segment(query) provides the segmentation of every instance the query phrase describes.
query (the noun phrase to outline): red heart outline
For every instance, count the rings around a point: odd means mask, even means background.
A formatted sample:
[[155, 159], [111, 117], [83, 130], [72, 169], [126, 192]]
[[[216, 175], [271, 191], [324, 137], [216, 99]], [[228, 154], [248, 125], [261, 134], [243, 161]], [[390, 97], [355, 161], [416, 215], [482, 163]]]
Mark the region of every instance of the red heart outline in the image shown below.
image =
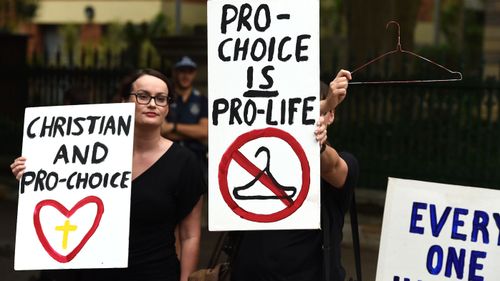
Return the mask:
[[[57, 261], [61, 263], [66, 263], [72, 260], [76, 256], [96, 230], [99, 225], [104, 210], [104, 206], [102, 200], [95, 196], [89, 196], [77, 202], [72, 209], [68, 211], [64, 206], [57, 201], [51, 199], [40, 201], [36, 206], [34, 212], [34, 224], [37, 235], [42, 245], [49, 255]], [[40, 210], [45, 206], [51, 206], [55, 208], [67, 218], [71, 217], [78, 209], [89, 203], [95, 203], [97, 206], [97, 212], [92, 226], [80, 242], [75, 249], [74, 249], [66, 256], [60, 254], [52, 248], [43, 232], [40, 221]]]

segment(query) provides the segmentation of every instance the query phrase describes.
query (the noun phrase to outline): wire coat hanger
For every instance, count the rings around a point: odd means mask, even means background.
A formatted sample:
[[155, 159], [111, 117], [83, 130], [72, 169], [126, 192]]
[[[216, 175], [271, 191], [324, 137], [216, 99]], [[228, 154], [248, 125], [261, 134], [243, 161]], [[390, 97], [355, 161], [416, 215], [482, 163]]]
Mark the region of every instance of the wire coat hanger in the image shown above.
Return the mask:
[[462, 74], [459, 72], [451, 70], [439, 64], [417, 54], [410, 51], [407, 51], [402, 48], [400, 40], [400, 26], [398, 22], [394, 21], [389, 21], [386, 26], [386, 30], [390, 24], [395, 24], [397, 27], [398, 36], [397, 45], [396, 49], [383, 54], [376, 58], [366, 63], [351, 71], [351, 75], [358, 71], [375, 62], [378, 61], [387, 56], [396, 53], [404, 53], [409, 54], [432, 64], [446, 71], [451, 74], [455, 75], [455, 78], [441, 79], [433, 79], [411, 80], [400, 80], [378, 81], [367, 81], [353, 82], [349, 82], [349, 85], [364, 84], [393, 84], [416, 83], [426, 83], [437, 82], [458, 81], [462, 81]]

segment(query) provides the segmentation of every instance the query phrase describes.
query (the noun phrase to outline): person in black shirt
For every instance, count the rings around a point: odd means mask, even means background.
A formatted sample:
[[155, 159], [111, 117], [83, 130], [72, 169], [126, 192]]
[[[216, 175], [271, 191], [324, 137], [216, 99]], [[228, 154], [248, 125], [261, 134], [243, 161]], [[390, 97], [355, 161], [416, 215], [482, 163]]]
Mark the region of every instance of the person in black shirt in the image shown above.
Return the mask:
[[[322, 248], [323, 238], [321, 230], [273, 230], [271, 231], [248, 231], [242, 232], [239, 244], [233, 262], [231, 281], [319, 281], [324, 280], [323, 252]], [[321, 188], [322, 208], [326, 208], [329, 219], [331, 246], [330, 250], [329, 281], [341, 281], [345, 279], [345, 271], [342, 266], [340, 247], [344, 217], [349, 207], [358, 176], [358, 162], [350, 153], [339, 153], [326, 142], [327, 136], [327, 126], [333, 122], [334, 116], [334, 109], [345, 99], [348, 82], [351, 78], [349, 71], [341, 70], [336, 77], [330, 84], [327, 93], [322, 96], [321, 107], [322, 115], [319, 119], [315, 133], [318, 141], [321, 145]], [[326, 225], [322, 221], [323, 229]]]
[[[52, 276], [50, 280], [107, 281], [187, 281], [189, 275], [197, 268], [201, 230], [202, 194], [206, 188], [203, 179], [201, 165], [191, 151], [172, 141], [161, 136], [161, 127], [168, 112], [173, 88], [165, 75], [153, 69], [145, 69], [136, 71], [124, 79], [120, 89], [120, 95], [123, 102], [135, 103], [135, 117], [133, 151], [129, 246], [128, 268], [92, 269], [79, 269], [68, 271], [72, 274]], [[10, 166], [13, 174], [19, 181], [26, 167], [26, 157], [19, 157]], [[174, 230], [178, 227], [180, 251], [176, 254]]]

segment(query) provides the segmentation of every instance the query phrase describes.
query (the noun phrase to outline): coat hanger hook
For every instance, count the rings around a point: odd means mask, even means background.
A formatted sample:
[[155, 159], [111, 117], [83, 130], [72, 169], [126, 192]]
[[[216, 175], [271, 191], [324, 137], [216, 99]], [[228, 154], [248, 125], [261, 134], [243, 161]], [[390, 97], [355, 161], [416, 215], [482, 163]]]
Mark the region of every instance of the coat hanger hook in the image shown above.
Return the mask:
[[390, 24], [395, 24], [397, 28], [398, 36], [397, 49], [385, 53], [375, 58], [355, 69], [351, 71], [351, 76], [352, 74], [354, 78], [354, 73], [375, 62], [379, 61], [387, 56], [397, 53], [403, 53], [407, 55], [410, 55], [427, 62], [457, 76], [449, 78], [444, 79], [440, 78], [434, 79], [427, 79], [399, 80], [377, 81], [361, 81], [349, 82], [350, 85], [355, 84], [386, 84], [421, 83], [427, 82], [429, 83], [434, 82], [457, 81], [462, 81], [462, 74], [459, 72], [451, 70], [433, 61], [407, 50], [403, 50], [401, 46], [400, 37], [400, 26], [398, 22], [394, 21], [389, 21], [386, 26], [387, 30]]
[[387, 30], [390, 24], [395, 24], [397, 27], [397, 32], [398, 36], [397, 43], [397, 50], [401, 51], [402, 49], [400, 39], [400, 26], [398, 22], [392, 20], [390, 21], [386, 24], [386, 28]]

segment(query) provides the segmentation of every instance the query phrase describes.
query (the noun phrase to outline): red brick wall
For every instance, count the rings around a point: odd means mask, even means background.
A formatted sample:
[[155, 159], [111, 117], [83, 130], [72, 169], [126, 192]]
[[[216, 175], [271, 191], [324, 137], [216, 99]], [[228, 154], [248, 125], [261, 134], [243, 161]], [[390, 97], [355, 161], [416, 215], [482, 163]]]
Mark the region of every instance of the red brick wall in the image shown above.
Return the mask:
[[96, 24], [90, 23], [91, 24], [86, 24], [82, 25], [81, 29], [80, 38], [81, 41], [84, 46], [96, 47], [99, 43], [102, 36], [102, 31], [101, 26]]

